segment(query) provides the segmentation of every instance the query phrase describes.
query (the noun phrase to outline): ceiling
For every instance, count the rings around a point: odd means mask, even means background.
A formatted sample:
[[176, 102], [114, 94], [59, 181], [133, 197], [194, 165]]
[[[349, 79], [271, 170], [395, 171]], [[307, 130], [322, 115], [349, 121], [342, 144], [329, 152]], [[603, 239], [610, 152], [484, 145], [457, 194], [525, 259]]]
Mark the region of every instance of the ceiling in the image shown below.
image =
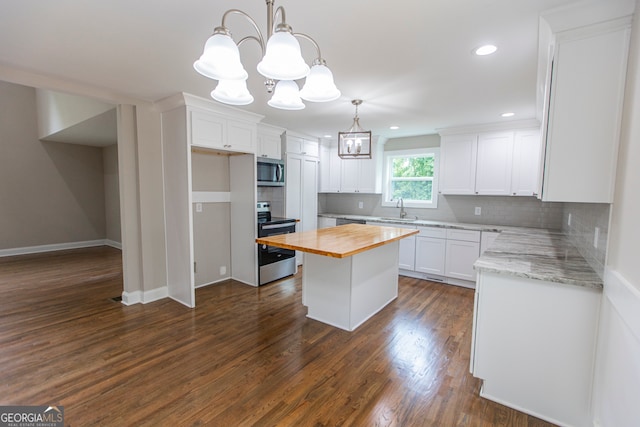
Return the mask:
[[[285, 7], [287, 21], [295, 31], [307, 34], [316, 39], [343, 95], [338, 100], [321, 104], [308, 102], [305, 111], [282, 111], [268, 106], [262, 78], [255, 70], [261, 52], [257, 43], [244, 43], [240, 48], [242, 62], [249, 73], [248, 86], [255, 98], [254, 104], [240, 108], [264, 115], [264, 122], [320, 137], [350, 128], [354, 112], [351, 99], [360, 98], [365, 102], [359, 109], [360, 123], [375, 134], [390, 138], [428, 134], [440, 128], [504, 121], [499, 114], [509, 111], [516, 113], [510, 120], [532, 119], [536, 112], [536, 80], [539, 12], [574, 2], [573, 0], [396, 0], [392, 2], [368, 0], [324, 0], [315, 2], [287, 0], [276, 0], [276, 5]], [[38, 2], [19, 0], [3, 0], [0, 9], [0, 65], [94, 87], [143, 100], [155, 101], [179, 92], [185, 92], [207, 98], [217, 83], [196, 73], [192, 67], [214, 27], [220, 25], [223, 12], [231, 8], [241, 9], [253, 17], [264, 33], [266, 25], [266, 8], [264, 0], [111, 0], [107, 1], [65, 0]], [[253, 33], [250, 26], [238, 15], [232, 15], [226, 22], [236, 40]], [[486, 43], [498, 45], [498, 52], [481, 58], [472, 54], [472, 49]], [[310, 63], [316, 55], [312, 45], [302, 39], [303, 56]], [[400, 126], [398, 130], [389, 130], [390, 125]]]

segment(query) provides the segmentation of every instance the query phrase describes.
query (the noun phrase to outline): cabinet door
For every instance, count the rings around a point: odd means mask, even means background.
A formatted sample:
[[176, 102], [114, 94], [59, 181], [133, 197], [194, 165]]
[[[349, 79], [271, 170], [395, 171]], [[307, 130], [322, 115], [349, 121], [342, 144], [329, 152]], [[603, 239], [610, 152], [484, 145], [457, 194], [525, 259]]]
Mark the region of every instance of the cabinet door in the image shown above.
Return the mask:
[[588, 37], [577, 37], [567, 40], [557, 39], [551, 84], [542, 199], [546, 201], [597, 203], [612, 203], [621, 119], [629, 36], [629, 28], [621, 28], [614, 31], [601, 32]]
[[358, 181], [358, 192], [374, 194], [376, 191], [376, 163], [374, 159], [359, 159], [355, 161], [359, 162]]
[[[302, 201], [301, 197], [302, 191], [303, 163], [303, 156], [298, 154], [293, 154], [287, 153], [286, 158], [285, 170], [286, 172], [285, 199], [285, 216], [289, 218], [302, 219]], [[297, 230], [301, 230], [298, 223]]]
[[342, 160], [341, 165], [341, 187], [340, 185], [341, 192], [352, 193], [358, 192], [359, 174], [359, 160], [355, 159], [348, 159], [346, 160]]
[[473, 264], [479, 256], [479, 243], [475, 242], [452, 240], [447, 240], [446, 247], [445, 276], [465, 280], [472, 281], [476, 281], [476, 274], [473, 268]]
[[281, 160], [281, 138], [277, 135], [266, 134], [258, 133], [258, 156], [266, 158], [276, 159]]
[[445, 269], [446, 240], [437, 238], [417, 236], [416, 241], [416, 251], [415, 270], [419, 272], [440, 275], [445, 275]]
[[319, 162], [319, 192], [324, 193], [329, 192], [330, 184], [330, 176], [331, 172], [330, 167], [330, 162], [329, 158], [330, 154], [330, 146], [323, 144], [320, 145]]
[[540, 131], [537, 129], [523, 131], [516, 131], [514, 138], [513, 161], [511, 183], [511, 194], [517, 196], [537, 196], [539, 178], [540, 148], [541, 150]]
[[411, 236], [400, 240], [399, 245], [399, 263], [398, 265], [400, 269], [409, 270], [413, 271], [415, 268], [415, 262], [416, 236]]
[[512, 167], [513, 143], [513, 132], [497, 132], [493, 133], [482, 134], [478, 135], [476, 176], [475, 187], [475, 193], [481, 195], [510, 195]]
[[317, 141], [308, 140], [303, 138], [302, 143], [302, 154], [309, 156], [318, 157], [319, 155], [319, 145]]
[[227, 137], [227, 121], [211, 114], [199, 111], [190, 111], [191, 137], [191, 144], [203, 147], [227, 149], [226, 145]]
[[341, 190], [342, 163], [342, 159], [338, 155], [338, 147], [337, 142], [331, 145], [329, 153], [329, 185], [328, 192], [340, 192]]
[[318, 162], [317, 158], [305, 156], [303, 158], [301, 198], [301, 225], [300, 230], [305, 231], [316, 229], [317, 223], [317, 200], [318, 178]]
[[256, 149], [256, 139], [257, 127], [254, 125], [247, 124], [230, 120], [227, 123], [227, 129], [228, 138], [227, 142], [224, 146], [227, 150], [249, 153], [255, 153]]
[[443, 194], [475, 194], [476, 158], [477, 160], [477, 138], [476, 134], [467, 134], [463, 135], [454, 135], [444, 136], [441, 138], [440, 178], [440, 192]]

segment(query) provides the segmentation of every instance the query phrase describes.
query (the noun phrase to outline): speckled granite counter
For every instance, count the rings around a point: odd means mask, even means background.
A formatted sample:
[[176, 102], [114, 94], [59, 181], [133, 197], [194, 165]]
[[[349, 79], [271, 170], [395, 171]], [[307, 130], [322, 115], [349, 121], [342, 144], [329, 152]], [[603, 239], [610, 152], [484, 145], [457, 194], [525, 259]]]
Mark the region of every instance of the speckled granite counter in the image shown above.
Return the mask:
[[499, 236], [473, 265], [476, 270], [558, 283], [601, 289], [604, 283], [563, 233], [541, 229], [475, 224], [456, 223], [420, 220], [407, 221], [394, 218], [335, 214], [320, 214], [320, 216], [401, 224], [474, 230], [489, 232], [502, 232]]
[[499, 236], [474, 264], [476, 270], [566, 284], [602, 289], [603, 282], [576, 249], [562, 233], [538, 230], [534, 233], [529, 231], [523, 232], [510, 230], [502, 232]]
[[434, 221], [415, 219], [405, 219], [386, 217], [382, 217], [358, 215], [338, 214], [325, 213], [321, 214], [318, 214], [318, 216], [330, 218], [339, 218], [353, 220], [357, 220], [372, 221], [399, 225], [404, 224], [418, 226], [422, 226], [471, 230], [491, 232], [499, 232], [507, 230], [529, 230], [534, 231], [538, 229], [515, 227], [507, 226], [502, 226], [479, 224], [462, 223]]

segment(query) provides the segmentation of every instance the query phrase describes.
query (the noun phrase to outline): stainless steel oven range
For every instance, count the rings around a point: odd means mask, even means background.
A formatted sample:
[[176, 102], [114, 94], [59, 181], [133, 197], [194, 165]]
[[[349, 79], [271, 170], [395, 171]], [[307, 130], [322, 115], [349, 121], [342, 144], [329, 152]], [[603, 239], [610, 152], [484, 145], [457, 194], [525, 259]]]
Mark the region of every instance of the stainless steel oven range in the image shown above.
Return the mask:
[[[296, 273], [296, 266], [295, 251], [293, 250], [258, 244], [258, 251], [259, 279], [259, 286]], [[293, 219], [271, 217], [270, 206], [268, 202], [258, 202], [257, 208], [258, 212], [258, 218], [257, 231], [258, 237], [264, 237], [295, 232], [297, 220]]]

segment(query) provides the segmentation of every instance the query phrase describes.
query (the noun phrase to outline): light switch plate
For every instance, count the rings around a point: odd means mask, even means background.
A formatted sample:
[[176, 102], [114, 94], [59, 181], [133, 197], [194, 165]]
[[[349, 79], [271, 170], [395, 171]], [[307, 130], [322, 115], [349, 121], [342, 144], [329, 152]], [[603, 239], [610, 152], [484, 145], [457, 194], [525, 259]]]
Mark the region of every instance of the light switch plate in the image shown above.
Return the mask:
[[196, 212], [202, 212], [202, 203], [196, 203]]
[[474, 214], [477, 215], [481, 215], [481, 207], [475, 207], [475, 209]]

